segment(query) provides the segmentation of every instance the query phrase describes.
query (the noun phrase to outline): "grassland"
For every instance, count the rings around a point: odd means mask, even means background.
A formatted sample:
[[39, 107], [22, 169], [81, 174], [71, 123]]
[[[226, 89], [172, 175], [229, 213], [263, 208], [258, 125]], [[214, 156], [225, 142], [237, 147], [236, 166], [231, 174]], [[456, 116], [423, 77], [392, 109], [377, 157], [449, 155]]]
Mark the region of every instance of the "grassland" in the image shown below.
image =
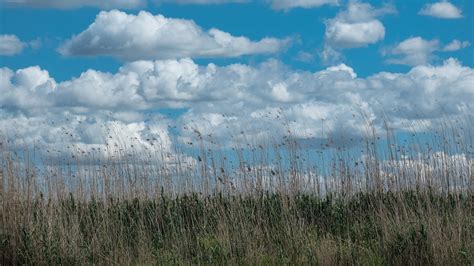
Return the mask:
[[0, 264], [61, 264], [65, 265], [82, 264], [250, 264], [379, 265], [472, 265], [474, 260], [474, 208], [472, 143], [450, 141], [444, 136], [438, 140], [429, 139], [432, 146], [444, 147], [444, 150], [425, 149], [425, 142], [407, 147], [393, 142], [381, 144], [376, 137], [366, 139], [363, 159], [356, 158], [346, 149], [334, 149], [332, 156], [313, 156], [290, 138], [282, 145], [252, 146], [232, 149], [234, 164], [214, 147], [198, 135], [195, 160], [187, 163], [180, 155], [165, 163], [159, 149], [142, 151], [135, 145], [131, 155], [126, 149], [110, 149], [108, 154], [79, 150], [65, 162], [53, 157], [45, 158], [40, 162], [17, 155], [3, 141], [2, 150], [0, 222]]

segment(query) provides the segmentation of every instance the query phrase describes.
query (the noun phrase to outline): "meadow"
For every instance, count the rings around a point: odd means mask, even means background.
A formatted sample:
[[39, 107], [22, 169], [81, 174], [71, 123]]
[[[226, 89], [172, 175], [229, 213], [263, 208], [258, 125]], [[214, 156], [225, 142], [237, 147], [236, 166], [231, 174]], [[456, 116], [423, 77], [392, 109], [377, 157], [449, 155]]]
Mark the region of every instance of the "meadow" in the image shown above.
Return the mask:
[[469, 133], [448, 125], [443, 131], [426, 137], [416, 132], [409, 132], [410, 140], [407, 145], [388, 130], [378, 134], [373, 129], [355, 146], [333, 146], [320, 142], [318, 147], [303, 145], [289, 134], [282, 139], [270, 140], [263, 144], [254, 142], [236, 142], [229, 150], [219, 146], [213, 138], [196, 133], [193, 149], [184, 156], [184, 148], [177, 147], [174, 154], [165, 153], [158, 147], [147, 144], [119, 142], [107, 146], [107, 150], [74, 148], [69, 156], [37, 155], [35, 148], [27, 147], [20, 153], [13, 151], [9, 139], [3, 139], [0, 146], [1, 169], [0, 240], [0, 265], [21, 264], [104, 264], [174, 264], [244, 264], [385, 265], [472, 265], [474, 258], [473, 138]]

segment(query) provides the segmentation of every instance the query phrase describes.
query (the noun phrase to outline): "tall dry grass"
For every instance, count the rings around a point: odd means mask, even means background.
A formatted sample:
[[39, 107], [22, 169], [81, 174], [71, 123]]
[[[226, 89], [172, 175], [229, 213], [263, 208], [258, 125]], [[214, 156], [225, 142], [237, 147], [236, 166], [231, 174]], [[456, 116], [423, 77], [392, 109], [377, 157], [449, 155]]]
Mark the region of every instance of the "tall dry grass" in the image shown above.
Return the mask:
[[[282, 139], [265, 143], [237, 142], [231, 150], [220, 147], [217, 140], [196, 133], [194, 148], [178, 147], [171, 154], [149, 144], [132, 143], [118, 140], [107, 146], [106, 150], [76, 148], [70, 154], [35, 156], [36, 151], [30, 147], [19, 153], [12, 150], [8, 140], [1, 141], [1, 187], [0, 236], [1, 264], [242, 264], [361, 264], [365, 265], [398, 264], [468, 265], [473, 263], [474, 255], [473, 175], [472, 140], [463, 132], [463, 141], [459, 141], [460, 129], [447, 125], [443, 131], [427, 138], [414, 133], [408, 145], [401, 143], [387, 127], [382, 138], [373, 127], [368, 126], [367, 135], [356, 148], [343, 144], [334, 148], [322, 142], [319, 148], [306, 148], [290, 134]], [[191, 157], [184, 156], [184, 148]]]

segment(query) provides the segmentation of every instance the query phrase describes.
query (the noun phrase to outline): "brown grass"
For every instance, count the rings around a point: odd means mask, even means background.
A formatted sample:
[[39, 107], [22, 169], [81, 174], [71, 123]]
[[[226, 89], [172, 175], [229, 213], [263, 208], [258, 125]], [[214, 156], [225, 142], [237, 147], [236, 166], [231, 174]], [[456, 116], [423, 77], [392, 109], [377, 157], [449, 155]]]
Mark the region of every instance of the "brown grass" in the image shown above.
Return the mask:
[[39, 160], [26, 151], [17, 155], [4, 140], [1, 146], [0, 261], [2, 265], [17, 264], [281, 264], [362, 265], [401, 264], [468, 265], [473, 263], [474, 253], [473, 177], [472, 138], [463, 143], [452, 142], [453, 135], [443, 133], [426, 141], [421, 137], [411, 145], [399, 145], [389, 133], [383, 142], [373, 130], [365, 139], [362, 159], [355, 156], [350, 147], [337, 147], [322, 154], [316, 149], [305, 149], [289, 135], [280, 143], [238, 145], [226, 151], [198, 134], [196, 138], [199, 148], [194, 151], [194, 160], [184, 157], [178, 148], [173, 155], [135, 143], [133, 149], [111, 145], [106, 152], [75, 150], [71, 157], [44, 156]]

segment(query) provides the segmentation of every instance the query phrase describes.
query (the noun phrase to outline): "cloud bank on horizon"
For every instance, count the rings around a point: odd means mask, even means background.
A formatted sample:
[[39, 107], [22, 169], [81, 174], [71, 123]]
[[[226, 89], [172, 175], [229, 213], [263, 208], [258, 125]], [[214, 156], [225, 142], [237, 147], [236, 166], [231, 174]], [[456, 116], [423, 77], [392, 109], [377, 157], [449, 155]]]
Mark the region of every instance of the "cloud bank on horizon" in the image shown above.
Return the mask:
[[[295, 136], [302, 139], [337, 137], [355, 138], [364, 135], [366, 119], [378, 127], [382, 126], [384, 113], [396, 129], [409, 129], [414, 121], [421, 121], [428, 126], [442, 117], [461, 118], [472, 113], [474, 74], [474, 69], [462, 65], [454, 59], [448, 59], [440, 66], [416, 66], [406, 74], [383, 72], [364, 78], [358, 78], [353, 69], [343, 64], [315, 72], [294, 71], [276, 60], [266, 61], [255, 67], [247, 65], [235, 64], [220, 67], [213, 64], [201, 66], [189, 59], [159, 61], [138, 61], [125, 64], [116, 74], [89, 70], [70, 80], [58, 82], [45, 70], [35, 66], [14, 71], [8, 68], [0, 68], [0, 118], [0, 128], [14, 131], [18, 146], [25, 142], [55, 145], [65, 129], [74, 137], [69, 142], [76, 142], [82, 145], [99, 145], [105, 141], [110, 131], [107, 125], [117, 127], [117, 123], [127, 131], [134, 130], [133, 134], [144, 141], [149, 135], [145, 129], [150, 127], [159, 129], [159, 139], [171, 139], [169, 125], [178, 127], [177, 138], [185, 143], [194, 133], [183, 128], [188, 127], [213, 136], [224, 141], [238, 132], [245, 131], [247, 136], [257, 140], [283, 137], [289, 127]], [[150, 121], [147, 116], [158, 108], [186, 108], [185, 112], [177, 120], [170, 120], [158, 115]]]
[[[252, 5], [252, 1], [228, 0], [85, 1], [27, 0], [0, 0], [13, 10], [29, 7], [67, 9], [90, 7], [102, 9], [93, 20], [81, 24], [89, 26], [61, 35], [59, 47], [49, 47], [61, 54], [53, 60], [71, 62], [92, 59], [108, 63], [104, 58], [117, 59], [121, 67], [102, 70], [90, 68], [66, 79], [55, 78], [40, 62], [26, 59], [22, 67], [14, 67], [2, 62], [0, 69], [0, 134], [9, 136], [17, 147], [27, 144], [44, 145], [48, 150], [59, 149], [66, 143], [83, 149], [104, 147], [112, 135], [123, 140], [132, 138], [146, 146], [151, 140], [170, 153], [175, 142], [188, 143], [196, 131], [223, 141], [241, 137], [240, 132], [256, 141], [282, 137], [290, 128], [297, 139], [349, 139], [363, 136], [367, 121], [380, 128], [388, 119], [396, 130], [408, 130], [415, 124], [434, 125], [441, 119], [474, 119], [474, 71], [470, 56], [459, 59], [455, 56], [470, 50], [472, 40], [463, 35], [448, 34], [442, 38], [435, 35], [409, 34], [386, 40], [394, 29], [385, 21], [404, 14], [395, 4], [376, 6], [360, 1], [316, 0], [269, 0], [263, 3], [279, 16], [291, 17], [291, 9], [318, 10], [324, 7], [333, 12], [318, 21], [321, 25], [320, 45], [310, 53], [297, 47], [305, 39], [291, 34], [243, 34], [218, 26], [203, 26], [191, 18], [176, 18], [144, 10], [134, 12], [117, 9], [139, 9], [155, 4], [178, 3], [177, 9], [186, 4], [223, 6], [227, 3]], [[377, 71], [361, 77], [344, 54], [373, 48], [377, 44], [381, 66], [408, 65], [407, 71]], [[24, 32], [0, 32], [0, 55], [7, 62], [34, 52], [27, 48], [36, 46]], [[423, 4], [414, 14], [422, 19], [428, 15], [443, 22], [469, 19], [460, 7], [446, 1]], [[284, 55], [293, 49], [309, 58], [318, 58], [319, 69], [301, 69]], [[174, 111], [173, 119], [159, 113], [163, 109]]]

